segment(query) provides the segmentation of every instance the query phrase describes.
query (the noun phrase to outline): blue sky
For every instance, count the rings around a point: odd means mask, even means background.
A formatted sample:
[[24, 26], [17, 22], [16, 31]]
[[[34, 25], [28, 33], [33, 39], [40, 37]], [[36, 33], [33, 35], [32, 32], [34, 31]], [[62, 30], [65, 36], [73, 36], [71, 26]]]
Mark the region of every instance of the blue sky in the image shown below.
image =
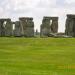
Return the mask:
[[12, 21], [18, 20], [19, 17], [25, 17], [23, 16], [33, 17], [34, 19], [35, 25], [35, 29], [38, 29], [39, 31], [40, 27], [40, 26], [42, 22], [43, 16], [58, 16], [59, 18], [59, 32], [64, 32], [65, 28], [66, 14], [75, 14], [75, 7], [74, 9], [75, 5], [75, 0], [0, 0], [0, 18], [8, 18], [8, 17], [12, 19]]

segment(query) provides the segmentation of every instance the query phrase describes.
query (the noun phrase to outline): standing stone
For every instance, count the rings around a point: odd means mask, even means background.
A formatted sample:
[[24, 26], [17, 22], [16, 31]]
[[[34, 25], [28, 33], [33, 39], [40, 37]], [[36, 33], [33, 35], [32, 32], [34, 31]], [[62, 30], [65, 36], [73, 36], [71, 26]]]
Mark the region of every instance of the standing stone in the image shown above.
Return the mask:
[[1, 37], [2, 26], [1, 28], [2, 23], [1, 25], [1, 19], [0, 21], [0, 35]]
[[75, 15], [74, 15], [69, 14], [68, 16], [67, 14], [66, 24], [66, 28], [65, 33], [68, 37], [69, 36], [75, 37]]
[[5, 34], [4, 30], [3, 21], [4, 20], [0, 19], [0, 36], [6, 36], [3, 34]]
[[58, 31], [58, 17], [44, 17], [42, 23], [40, 31], [40, 36], [43, 37], [44, 36], [49, 37], [50, 35], [50, 33], [57, 33]]
[[4, 36], [2, 37], [7, 36], [11, 36], [12, 34], [12, 26], [11, 19], [0, 19], [0, 36]]
[[1, 36], [4, 37], [5, 35], [5, 26], [3, 24], [5, 20], [3, 19], [1, 19]]
[[58, 31], [58, 17], [52, 17], [52, 21], [51, 30], [52, 33], [57, 33]]
[[5, 36], [12, 36], [12, 24], [11, 19], [7, 19], [6, 21], [5, 30]]
[[29, 17], [25, 18], [19, 18], [22, 29], [22, 35], [26, 37], [34, 37], [34, 25], [33, 18], [27, 18]]
[[22, 35], [22, 29], [19, 21], [17, 21], [13, 23], [15, 25], [14, 30], [14, 36], [19, 37], [23, 36]]
[[50, 31], [51, 33], [50, 27], [51, 29], [50, 24], [50, 19], [48, 17], [44, 17], [42, 23], [41, 27], [40, 34], [41, 37], [45, 36], [49, 36]]
[[39, 35], [39, 33], [37, 29], [36, 30], [35, 35]]

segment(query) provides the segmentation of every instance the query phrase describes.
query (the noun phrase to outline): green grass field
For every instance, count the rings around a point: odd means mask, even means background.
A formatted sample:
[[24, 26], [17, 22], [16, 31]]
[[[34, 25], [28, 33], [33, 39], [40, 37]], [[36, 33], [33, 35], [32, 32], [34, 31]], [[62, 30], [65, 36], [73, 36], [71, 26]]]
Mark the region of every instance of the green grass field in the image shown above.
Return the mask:
[[0, 75], [75, 75], [75, 39], [71, 38], [0, 38]]

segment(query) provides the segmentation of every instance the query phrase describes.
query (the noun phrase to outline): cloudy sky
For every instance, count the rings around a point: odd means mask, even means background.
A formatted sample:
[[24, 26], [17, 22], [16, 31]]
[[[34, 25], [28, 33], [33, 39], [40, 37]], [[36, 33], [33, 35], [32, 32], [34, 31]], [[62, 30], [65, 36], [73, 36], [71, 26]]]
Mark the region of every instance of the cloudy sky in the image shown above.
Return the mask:
[[0, 0], [0, 18], [8, 18], [8, 17], [12, 19], [13, 21], [18, 20], [19, 17], [25, 17], [23, 16], [29, 17], [33, 17], [34, 19], [35, 25], [35, 29], [38, 29], [39, 31], [40, 25], [42, 22], [43, 16], [58, 16], [59, 18], [59, 32], [64, 32], [65, 28], [66, 13], [67, 14], [75, 14], [75, 0]]

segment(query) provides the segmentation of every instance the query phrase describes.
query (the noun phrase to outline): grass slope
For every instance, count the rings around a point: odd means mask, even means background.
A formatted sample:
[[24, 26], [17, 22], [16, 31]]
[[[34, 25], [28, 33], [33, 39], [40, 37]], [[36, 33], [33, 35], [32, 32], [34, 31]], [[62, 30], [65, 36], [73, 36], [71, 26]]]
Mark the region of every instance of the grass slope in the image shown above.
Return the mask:
[[75, 39], [71, 38], [67, 39], [69, 38], [62, 38], [64, 39], [60, 38], [30, 38], [32, 39], [28, 38], [0, 38], [0, 75], [75, 75]]

